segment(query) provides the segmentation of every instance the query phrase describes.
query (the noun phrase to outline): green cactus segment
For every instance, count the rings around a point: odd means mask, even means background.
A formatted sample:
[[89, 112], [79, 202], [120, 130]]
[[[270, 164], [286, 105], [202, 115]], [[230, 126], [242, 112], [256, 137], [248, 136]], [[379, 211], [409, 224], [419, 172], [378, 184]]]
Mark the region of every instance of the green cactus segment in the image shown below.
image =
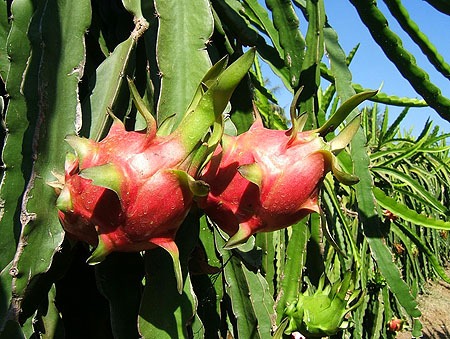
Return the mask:
[[[33, 19], [37, 26], [31, 31], [40, 33], [32, 36], [33, 57], [29, 60], [28, 71], [24, 78], [24, 93], [30, 105], [39, 109], [35, 117], [36, 121], [33, 131], [34, 136], [33, 145], [34, 158], [33, 171], [27, 188], [24, 194], [21, 219], [23, 226], [19, 246], [13, 267], [18, 272], [13, 281], [14, 295], [17, 299], [18, 311], [20, 311], [20, 303], [32, 279], [49, 269], [53, 256], [63, 241], [64, 234], [54, 209], [48, 208], [55, 205], [55, 192], [46, 182], [53, 179], [52, 171], [59, 168], [64, 162], [66, 147], [61, 147], [61, 142], [67, 134], [74, 133], [74, 127], [79, 123], [80, 113], [80, 104], [78, 98], [78, 84], [83, 73], [85, 60], [85, 50], [84, 35], [90, 24], [91, 16], [90, 0], [45, 2], [45, 6], [39, 7]], [[21, 111], [30, 115], [34, 113], [31, 109]], [[31, 87], [28, 81], [38, 81]], [[70, 30], [62, 29], [70, 26]], [[35, 107], [30, 104], [36, 103]]]
[[224, 246], [224, 249], [229, 250], [238, 247], [238, 246], [243, 244], [248, 240], [251, 235], [251, 228], [244, 224], [240, 224], [238, 229], [236, 233], [228, 240]]
[[262, 7], [260, 3], [256, 0], [244, 0], [245, 10], [241, 12], [246, 15], [250, 19], [247, 14], [251, 11], [254, 15], [257, 20], [257, 23], [264, 31], [270, 38], [274, 46], [282, 58], [284, 55], [284, 51], [281, 46], [279, 40], [279, 36], [278, 32], [268, 14], [267, 10]]
[[139, 0], [122, 0], [122, 2], [124, 6], [128, 11], [134, 15], [135, 19], [143, 19], [143, 17], [141, 5], [141, 1]]
[[[385, 93], [379, 92], [367, 100], [371, 101], [389, 105], [405, 107], [426, 107], [429, 105], [423, 100], [414, 98], [400, 97], [393, 95], [389, 95]], [[361, 85], [357, 84], [351, 84], [356, 93], [372, 91], [368, 89], [364, 89]]]
[[[441, 265], [438, 258], [429, 247], [427, 243], [409, 227], [401, 223], [395, 223], [395, 226], [391, 226], [396, 234], [403, 233], [403, 237], [407, 236], [417, 247], [417, 248], [427, 256], [427, 258], [436, 272], [445, 282], [450, 283], [450, 278], [447, 274], [445, 269]], [[416, 213], [415, 211], [412, 212]]]
[[131, 78], [127, 77], [129, 88], [131, 95], [133, 101], [138, 111], [146, 122], [146, 131], [147, 135], [151, 135], [156, 133], [157, 126], [156, 121], [153, 116], [147, 108], [145, 103], [139, 94], [139, 93]]
[[161, 80], [160, 98], [157, 107], [158, 122], [162, 121], [172, 114], [177, 114], [172, 121], [174, 128], [180, 123], [200, 81], [211, 65], [206, 48], [208, 42], [213, 33], [214, 24], [209, 2], [205, 0], [195, 1], [175, 1], [155, 0], [155, 7], [159, 19], [157, 48], [157, 59]]
[[5, 328], [4, 327], [7, 321], [7, 317], [8, 311], [10, 307], [10, 298], [12, 294], [12, 284], [13, 274], [10, 273], [10, 269], [12, 268], [12, 262], [8, 263], [1, 271], [0, 269], [0, 287], [2, 299], [1, 297], [0, 302], [0, 330], [3, 336]]
[[174, 133], [180, 136], [183, 144], [188, 152], [196, 148], [199, 141], [203, 138], [210, 128], [218, 119], [222, 120], [222, 114], [228, 103], [235, 88], [248, 72], [254, 60], [255, 54], [254, 49], [250, 49], [220, 74], [214, 84], [208, 89], [199, 102], [194, 111], [188, 112], [179, 126]]
[[435, 46], [431, 43], [426, 35], [420, 31], [420, 29], [416, 23], [410, 18], [407, 10], [403, 6], [400, 0], [384, 0], [391, 13], [409, 36], [419, 47], [423, 53], [437, 70], [446, 77], [450, 79], [450, 66], [445, 61], [442, 55], [439, 54]]
[[307, 246], [310, 235], [309, 229], [307, 226], [307, 217], [296, 224], [292, 226], [292, 234], [286, 250], [286, 263], [281, 272], [279, 272], [281, 278], [280, 287], [278, 291], [276, 308], [277, 318], [277, 323], [280, 323], [284, 316], [286, 308], [293, 304], [301, 291], [302, 279], [302, 271], [306, 264]]
[[[188, 261], [192, 252], [198, 241], [199, 229], [198, 214], [190, 213], [187, 217], [178, 231], [176, 240], [178, 244], [180, 270], [177, 268], [170, 252], [175, 253], [176, 249], [175, 243], [164, 245], [167, 239], [160, 239], [155, 244], [159, 246], [165, 246], [165, 250], [159, 248], [146, 251], [145, 256], [145, 265], [146, 273], [145, 286], [141, 301], [138, 324], [140, 333], [143, 338], [159, 338], [163, 339], [180, 338], [189, 338], [186, 325], [194, 316], [197, 305], [196, 297], [192, 288], [190, 277], [188, 273]], [[174, 279], [174, 270], [185, 274]], [[181, 286], [182, 294], [178, 292]], [[170, 251], [168, 255], [166, 249]], [[183, 276], [185, 280], [183, 286]]]
[[350, 142], [358, 130], [361, 125], [361, 115], [359, 115], [356, 117], [342, 129], [338, 135], [329, 142], [331, 149], [334, 154], [337, 154], [345, 148]]
[[295, 13], [294, 9], [290, 0], [266, 0], [266, 4], [272, 13], [274, 25], [278, 31], [279, 34], [280, 44], [284, 51], [284, 60], [285, 64], [289, 70], [289, 78], [290, 86], [295, 89], [298, 88], [299, 77], [302, 67], [303, 60], [305, 56], [304, 53], [306, 43], [299, 30], [299, 21]]
[[439, 213], [445, 215], [449, 213], [449, 209], [438, 199], [432, 194], [420, 185], [419, 181], [415, 180], [411, 176], [404, 173], [396, 169], [389, 167], [383, 167], [373, 166], [372, 171], [378, 174], [386, 175], [397, 180], [403, 184], [405, 184], [420, 197], [419, 199], [423, 201], [430, 207]]
[[[11, 6], [11, 11], [14, 18], [11, 22], [11, 28], [5, 45], [6, 53], [0, 50], [0, 58], [6, 58], [7, 64], [1, 64], [0, 75], [5, 84], [6, 90], [10, 98], [7, 110], [4, 116], [5, 127], [8, 132], [4, 144], [2, 158], [5, 168], [1, 185], [1, 199], [2, 203], [1, 212], [0, 230], [2, 235], [0, 239], [0, 271], [13, 259], [15, 253], [21, 226], [16, 216], [20, 211], [21, 199], [25, 186], [24, 174], [21, 170], [22, 167], [27, 168], [31, 167], [30, 153], [28, 149], [24, 149], [24, 137], [29, 123], [26, 115], [27, 105], [22, 90], [22, 76], [26, 68], [28, 59], [30, 55], [30, 44], [26, 33], [33, 13], [33, 1], [22, 0], [14, 2]], [[2, 1], [5, 10], [6, 12], [6, 2]]]
[[79, 159], [81, 164], [86, 157], [89, 156], [93, 156], [97, 151], [98, 147], [96, 143], [90, 139], [79, 137], [75, 135], [67, 135], [64, 139], [75, 151], [77, 156]]
[[365, 92], [357, 94], [352, 95], [349, 99], [345, 100], [344, 102], [338, 109], [317, 131], [320, 135], [324, 136], [330, 132], [334, 131], [350, 114], [358, 105], [367, 99], [375, 95], [379, 91], [368, 91], [370, 92]]
[[237, 335], [241, 338], [250, 338], [271, 339], [270, 329], [274, 326], [275, 315], [273, 299], [269, 291], [269, 287], [267, 282], [259, 272], [255, 274], [248, 270], [245, 266], [232, 252], [225, 249], [223, 241], [219, 234], [216, 237], [216, 247], [222, 257], [222, 261], [228, 263], [224, 267], [224, 275], [226, 292], [231, 299], [232, 311], [235, 317], [237, 324]]
[[[356, 190], [356, 195], [359, 211], [364, 233], [370, 247], [373, 256], [390, 289], [400, 303], [411, 317], [419, 317], [421, 313], [417, 308], [417, 303], [411, 294], [407, 285], [402, 279], [398, 268], [392, 261], [392, 257], [391, 253], [384, 242], [381, 234], [379, 225], [380, 221], [376, 213], [375, 199], [372, 193], [372, 187], [373, 179], [369, 171], [370, 160], [365, 148], [365, 138], [360, 128], [351, 142], [351, 150], [354, 163], [354, 172], [360, 178], [360, 182], [355, 186]], [[351, 85], [351, 74], [345, 62], [346, 58], [344, 53], [338, 42], [337, 34], [330, 26], [324, 29], [326, 47], [336, 81], [336, 86], [338, 94], [343, 101], [355, 95]]]
[[[280, 51], [276, 49], [281, 47], [274, 42], [275, 48], [268, 44], [263, 36], [260, 35], [247, 19], [245, 13], [246, 9], [242, 5], [240, 1], [234, 0], [219, 1], [215, 0], [212, 3], [215, 10], [218, 13], [216, 26], [220, 25], [218, 28], [227, 40], [228, 30], [233, 31], [229, 34], [232, 34], [249, 46], [255, 46], [261, 58], [269, 64], [274, 73], [280, 77], [287, 88], [291, 90], [292, 88], [289, 78], [289, 70], [285, 64], [283, 59], [284, 51]], [[226, 26], [222, 27], [219, 16]], [[229, 53], [234, 52], [231, 49]]]
[[429, 75], [417, 65], [414, 56], [405, 49], [400, 38], [393, 32], [389, 29], [386, 19], [382, 13], [377, 7], [375, 2], [367, 0], [363, 1], [355, 0], [351, 0], [351, 2], [357, 10], [362, 21], [366, 25], [375, 41], [383, 50], [386, 55], [398, 69], [404, 78], [408, 80], [417, 93], [421, 95], [430, 106], [444, 119], [450, 121], [450, 100], [442, 95], [440, 89], [429, 80]]
[[83, 114], [90, 117], [90, 126], [84, 126], [83, 130], [88, 128], [90, 129], [84, 133], [89, 134], [90, 139], [97, 141], [101, 139], [107, 134], [109, 125], [110, 118], [106, 108], [111, 108], [114, 112], [118, 109], [119, 102], [118, 98], [123, 86], [124, 75], [129, 74], [129, 62], [136, 43], [134, 36], [130, 36], [128, 39], [118, 45], [114, 50], [100, 65], [96, 70], [95, 75], [95, 82], [90, 83], [90, 94], [83, 103], [82, 108]]
[[422, 214], [417, 213], [416, 211], [409, 208], [406, 205], [399, 203], [394, 199], [386, 195], [380, 188], [374, 187], [373, 190], [374, 195], [377, 200], [378, 204], [385, 209], [387, 209], [395, 215], [399, 217], [416, 225], [420, 225], [425, 227], [438, 229], [445, 230], [450, 230], [450, 222], [439, 219], [435, 219]]
[[49, 338], [61, 338], [65, 337], [65, 332], [60, 311], [56, 308], [56, 287], [53, 283], [47, 295], [44, 299], [43, 303], [47, 303], [47, 307], [42, 307], [38, 310], [34, 319], [41, 323], [43, 328], [38, 330], [34, 329], [34, 336], [39, 332], [42, 337], [44, 337], [43, 332]]
[[348, 259], [348, 257], [346, 253], [341, 249], [336, 241], [333, 237], [328, 227], [328, 223], [327, 222], [325, 213], [324, 213], [321, 209], [319, 213], [320, 217], [320, 227], [322, 231], [325, 238], [336, 251], [338, 253], [343, 257], [347, 259]]
[[261, 167], [256, 163], [251, 163], [253, 164], [242, 165], [238, 167], [238, 171], [241, 176], [258, 186], [260, 189], [262, 183], [263, 175]]
[[0, 4], [0, 80], [6, 83], [6, 76], [8, 71], [9, 65], [7, 50], [7, 39], [9, 31], [11, 26], [8, 20], [7, 5], [7, 1], [1, 1]]
[[323, 28], [325, 24], [325, 12], [323, 0], [317, 1], [307, 1], [306, 8], [306, 14], [309, 22], [306, 37], [306, 44], [307, 48], [301, 70], [299, 86], [304, 86], [305, 90], [300, 98], [299, 103], [300, 112], [308, 112], [308, 119], [306, 123], [306, 129], [310, 130], [316, 128], [318, 124], [319, 113], [317, 110], [317, 91], [320, 85], [320, 65], [324, 53], [323, 32]]
[[449, 3], [445, 0], [424, 0], [427, 2], [432, 6], [439, 11], [448, 15], [450, 15], [450, 7]]
[[203, 181], [199, 180], [195, 180], [194, 178], [184, 171], [178, 170], [167, 170], [172, 173], [179, 179], [182, 186], [187, 187], [194, 196], [203, 197], [208, 195], [209, 191], [209, 185]]
[[100, 293], [109, 301], [110, 321], [113, 336], [116, 338], [139, 338], [137, 327], [138, 312], [142, 294], [142, 283], [144, 275], [143, 259], [140, 252], [132, 253], [120, 253], [116, 252], [111, 254], [99, 265], [95, 265], [96, 284]]
[[[373, 96], [367, 99], [371, 101], [389, 105], [405, 107], [427, 107], [428, 105], [426, 101], [421, 99], [412, 98], [404, 97], [399, 97], [395, 95], [390, 95], [382, 92], [378, 92]], [[334, 85], [335, 80], [334, 77], [325, 65], [322, 62], [320, 69], [322, 77], [329, 81]], [[352, 83], [352, 87], [357, 94], [364, 92], [370, 92], [374, 90], [364, 88], [360, 84]]]
[[86, 168], [80, 171], [79, 175], [83, 178], [91, 180], [93, 185], [104, 187], [113, 191], [117, 194], [117, 195], [121, 200], [121, 183], [123, 180], [123, 175], [120, 169], [115, 165], [111, 163], [106, 163], [108, 164]]
[[199, 237], [201, 242], [199, 247], [204, 249], [204, 254], [207, 259], [207, 272], [214, 274], [209, 277], [205, 274], [204, 269], [201, 270], [203, 274], [196, 274], [195, 279], [193, 276], [193, 282], [197, 298], [200, 301], [198, 306], [197, 311], [205, 327], [205, 338], [215, 337], [219, 330], [221, 319], [221, 301], [225, 297], [223, 278], [223, 274], [218, 274], [221, 270], [222, 263], [220, 255], [216, 249], [216, 245], [214, 236], [217, 235], [211, 226], [207, 223], [205, 215], [200, 218], [200, 232]]

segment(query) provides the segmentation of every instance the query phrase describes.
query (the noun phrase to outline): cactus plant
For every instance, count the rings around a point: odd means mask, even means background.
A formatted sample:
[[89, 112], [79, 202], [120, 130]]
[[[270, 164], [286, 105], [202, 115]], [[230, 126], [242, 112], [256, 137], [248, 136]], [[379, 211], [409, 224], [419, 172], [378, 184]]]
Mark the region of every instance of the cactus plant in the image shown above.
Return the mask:
[[[0, 111], [2, 115], [2, 178], [0, 190], [0, 337], [10, 338], [225, 338], [265, 338], [289, 336], [388, 337], [401, 328], [392, 321], [399, 319], [420, 337], [416, 296], [425, 290], [425, 282], [436, 277], [449, 281], [442, 266], [449, 259], [449, 177], [447, 136], [427, 123], [418, 138], [399, 130], [400, 121], [408, 114], [408, 108], [390, 125], [388, 114], [376, 107], [355, 108], [364, 100], [405, 107], [430, 106], [448, 120], [448, 101], [415, 63], [409, 54], [386, 24], [381, 10], [372, 1], [351, 1], [378, 44], [422, 97], [417, 99], [364, 90], [364, 84], [352, 84], [351, 62], [358, 48], [346, 55], [327, 19], [323, 0], [254, 0], [141, 1], [137, 0], [58, 1], [4, 0], [0, 2]], [[291, 156], [283, 178], [266, 165], [263, 179], [250, 164], [280, 145], [295, 148], [296, 142], [316, 156], [319, 165], [305, 172], [301, 180], [310, 186], [302, 199], [296, 175], [304, 168], [303, 151]], [[269, 208], [270, 218], [256, 208], [245, 214], [234, 213], [225, 225], [204, 201], [249, 189], [253, 194], [249, 202]], [[390, 10], [437, 68], [445, 73], [448, 67], [443, 58], [410, 19], [398, 0], [387, 1]], [[277, 95], [265, 81], [269, 67], [293, 95], [289, 117], [278, 104]], [[293, 184], [287, 198], [273, 189], [274, 199], [266, 199], [267, 179], [285, 180], [284, 185]], [[210, 171], [218, 163], [229, 165], [234, 179], [220, 187], [226, 178]], [[259, 221], [243, 234], [235, 231], [252, 216]], [[321, 316], [321, 305], [334, 312], [332, 321]], [[281, 154], [274, 152], [259, 163], [279, 160]], [[448, 13], [447, 6], [430, 0], [439, 12]], [[288, 218], [273, 205], [292, 208]], [[334, 178], [354, 182], [352, 186], [339, 185]], [[309, 201], [307, 213], [297, 209]], [[261, 116], [254, 122], [254, 106]], [[322, 78], [331, 83], [324, 91]]]

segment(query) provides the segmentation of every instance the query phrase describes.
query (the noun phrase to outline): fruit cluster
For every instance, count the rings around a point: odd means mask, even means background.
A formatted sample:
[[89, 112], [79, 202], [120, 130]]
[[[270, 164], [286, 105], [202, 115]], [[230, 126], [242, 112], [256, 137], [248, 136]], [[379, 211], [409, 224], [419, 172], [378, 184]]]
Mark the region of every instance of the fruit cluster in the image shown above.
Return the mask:
[[147, 109], [130, 80], [130, 91], [137, 108], [148, 124], [144, 131], [126, 131], [122, 122], [113, 116], [113, 124], [107, 137], [99, 142], [76, 136], [68, 136], [66, 140], [76, 152], [66, 154], [65, 175], [57, 185], [60, 191], [57, 201], [61, 223], [69, 235], [97, 247], [87, 262], [96, 264], [113, 251], [143, 251], [159, 246], [168, 251], [173, 259], [179, 292], [183, 285], [177, 249], [174, 239], [178, 229], [195, 201], [218, 226], [231, 236], [225, 248], [232, 248], [245, 242], [252, 234], [277, 230], [292, 225], [312, 212], [319, 212], [318, 195], [324, 176], [331, 170], [337, 179], [346, 184], [357, 183], [357, 178], [341, 171], [335, 155], [347, 146], [360, 124], [359, 116], [351, 122], [331, 141], [326, 143], [324, 136], [339, 125], [352, 109], [371, 94], [360, 94], [343, 104], [333, 117], [318, 130], [300, 132], [305, 117], [294, 118], [292, 129], [286, 131], [265, 129], [255, 110], [256, 120], [250, 130], [236, 137], [223, 135], [223, 112], [235, 88], [247, 73], [254, 59], [254, 50], [250, 50], [226, 69], [226, 59], [216, 64], [205, 76], [181, 123], [170, 135], [164, 135]]

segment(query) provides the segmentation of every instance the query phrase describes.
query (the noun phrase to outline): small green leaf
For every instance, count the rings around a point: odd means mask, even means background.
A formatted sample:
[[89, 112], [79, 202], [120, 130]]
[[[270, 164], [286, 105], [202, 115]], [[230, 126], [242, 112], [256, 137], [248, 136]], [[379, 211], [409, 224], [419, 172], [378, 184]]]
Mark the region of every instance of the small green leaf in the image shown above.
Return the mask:
[[175, 127], [179, 125], [203, 76], [211, 65], [206, 47], [206, 45], [213, 33], [214, 24], [209, 2], [205, 0], [193, 1], [177, 1], [155, 0], [155, 6], [158, 17], [157, 57], [158, 65], [161, 76], [161, 89], [157, 107], [157, 115], [159, 123], [174, 113], [175, 117], [171, 122]]
[[151, 239], [151, 242], [157, 245], [167, 251], [170, 255], [172, 259], [174, 272], [177, 284], [177, 289], [178, 293], [182, 294], [183, 288], [183, 278], [182, 273], [179, 256], [179, 251], [177, 246], [173, 240], [163, 239]]

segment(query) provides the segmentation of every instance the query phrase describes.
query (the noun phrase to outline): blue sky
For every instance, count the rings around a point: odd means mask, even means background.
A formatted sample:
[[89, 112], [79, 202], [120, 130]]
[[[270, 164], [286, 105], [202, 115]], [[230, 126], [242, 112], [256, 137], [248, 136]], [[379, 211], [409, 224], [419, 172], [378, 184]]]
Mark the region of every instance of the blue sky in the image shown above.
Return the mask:
[[[337, 31], [340, 43], [346, 53], [347, 53], [360, 42], [360, 46], [350, 67], [353, 77], [353, 81], [360, 84], [364, 87], [376, 89], [383, 83], [382, 91], [388, 94], [417, 98], [421, 98], [387, 58], [381, 49], [372, 39], [367, 29], [361, 21], [355, 9], [348, 0], [324, 0], [329, 23]], [[450, 18], [436, 10], [423, 0], [404, 0], [403, 5], [408, 9], [410, 16], [419, 26], [422, 32], [426, 34], [446, 61], [450, 64], [450, 35], [449, 30]], [[390, 16], [388, 10], [383, 1], [378, 1], [378, 6], [387, 18], [391, 29], [402, 38], [404, 47], [416, 56], [417, 64], [429, 74], [432, 82], [441, 89], [443, 95], [450, 98], [450, 81], [437, 72], [415, 44], [403, 31], [394, 18]], [[432, 108], [411, 108], [401, 127], [406, 130], [414, 126], [413, 134], [418, 135], [428, 117], [446, 133], [450, 133], [450, 123], [442, 119]], [[281, 106], [288, 110], [292, 95], [282, 87], [276, 94]], [[402, 109], [394, 106], [389, 106], [390, 121], [392, 122]], [[305, 34], [306, 28], [303, 16], [298, 12], [301, 30]], [[282, 84], [270, 76], [271, 86]], [[380, 109], [384, 109], [384, 105], [380, 105]]]

